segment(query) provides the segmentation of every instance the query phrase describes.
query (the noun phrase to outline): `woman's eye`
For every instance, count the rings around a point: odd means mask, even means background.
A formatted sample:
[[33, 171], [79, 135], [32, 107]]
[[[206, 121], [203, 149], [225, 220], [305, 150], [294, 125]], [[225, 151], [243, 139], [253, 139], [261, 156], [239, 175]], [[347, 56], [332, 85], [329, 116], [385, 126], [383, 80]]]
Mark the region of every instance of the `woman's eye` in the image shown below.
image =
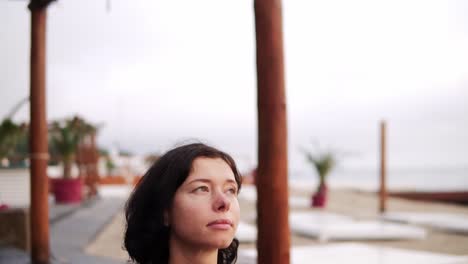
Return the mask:
[[233, 194], [237, 194], [237, 189], [235, 188], [230, 188], [229, 187], [228, 192]]
[[197, 188], [196, 187], [195, 191], [202, 192], [208, 192], [209, 190], [210, 189], [206, 186], [201, 186]]

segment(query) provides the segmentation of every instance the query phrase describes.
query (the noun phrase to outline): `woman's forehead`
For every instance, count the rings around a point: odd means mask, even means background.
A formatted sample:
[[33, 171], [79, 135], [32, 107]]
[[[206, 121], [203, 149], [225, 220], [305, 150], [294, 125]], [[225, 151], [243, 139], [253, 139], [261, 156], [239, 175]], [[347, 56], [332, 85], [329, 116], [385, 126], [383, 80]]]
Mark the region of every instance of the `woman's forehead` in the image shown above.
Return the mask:
[[215, 181], [216, 180], [226, 181], [229, 180], [235, 180], [234, 174], [230, 166], [221, 158], [217, 158], [199, 157], [194, 160], [193, 162], [191, 171], [186, 181], [192, 181], [198, 179], [203, 179]]

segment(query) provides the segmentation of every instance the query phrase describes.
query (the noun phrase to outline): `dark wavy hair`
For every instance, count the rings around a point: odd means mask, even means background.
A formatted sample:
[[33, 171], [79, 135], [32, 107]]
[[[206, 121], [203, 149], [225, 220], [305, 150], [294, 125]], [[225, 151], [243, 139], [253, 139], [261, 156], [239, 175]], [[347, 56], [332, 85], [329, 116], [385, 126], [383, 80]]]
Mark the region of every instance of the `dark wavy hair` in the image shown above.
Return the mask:
[[[193, 161], [199, 157], [216, 158], [220, 158], [226, 162], [233, 171], [239, 190], [241, 186], [241, 177], [234, 161], [230, 155], [214, 148], [201, 143], [195, 143], [177, 147], [169, 151], [157, 160], [144, 175], [131, 195], [126, 204], [125, 212], [126, 222], [126, 228], [124, 240], [124, 246], [128, 253], [131, 259], [134, 263], [145, 264], [168, 263], [169, 259], [169, 245], [170, 227], [164, 225], [164, 211], [170, 209], [175, 192], [187, 178], [192, 168]], [[237, 251], [239, 244], [238, 240], [234, 239], [228, 248], [218, 250], [218, 264], [231, 264], [236, 262], [237, 258]]]

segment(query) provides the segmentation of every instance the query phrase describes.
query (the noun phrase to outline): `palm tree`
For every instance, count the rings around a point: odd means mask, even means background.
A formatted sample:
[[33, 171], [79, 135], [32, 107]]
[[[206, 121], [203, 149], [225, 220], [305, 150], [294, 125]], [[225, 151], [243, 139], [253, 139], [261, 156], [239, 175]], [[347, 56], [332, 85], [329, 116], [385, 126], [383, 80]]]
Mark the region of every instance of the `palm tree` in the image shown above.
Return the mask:
[[27, 137], [27, 127], [24, 123], [19, 125], [12, 121], [13, 116], [21, 109], [21, 107], [29, 101], [29, 97], [25, 97], [20, 101], [16, 104], [11, 109], [0, 125], [0, 161], [13, 155], [19, 142]]
[[63, 164], [63, 176], [66, 180], [71, 178], [71, 170], [80, 141], [87, 135], [94, 132], [95, 128], [91, 125], [87, 123], [82, 119], [78, 117], [74, 117], [73, 119], [68, 119], [61, 122], [57, 121], [53, 122], [50, 128], [50, 135], [53, 147]]
[[307, 151], [306, 156], [308, 162], [313, 165], [317, 172], [319, 177], [319, 190], [321, 186], [326, 186], [326, 179], [329, 174], [334, 167], [335, 167], [336, 163], [335, 155], [331, 152], [327, 152], [318, 154], [319, 155], [314, 155]]
[[327, 197], [328, 189], [326, 181], [329, 174], [336, 165], [336, 155], [332, 151], [320, 152], [317, 154], [313, 154], [304, 150], [307, 161], [316, 169], [319, 179], [319, 184], [316, 191], [312, 197], [312, 206], [317, 207], [324, 207], [326, 203]]
[[11, 156], [14, 152], [20, 139], [25, 135], [26, 130], [24, 125], [20, 125], [16, 124], [9, 118], [4, 119], [0, 125], [0, 160], [4, 159]]
[[52, 123], [51, 128], [50, 134], [52, 143], [60, 158], [63, 164], [63, 177], [67, 179], [71, 179], [71, 169], [74, 159], [75, 155], [80, 139], [79, 135], [73, 128], [72, 123], [68, 120], [62, 123], [56, 121]]

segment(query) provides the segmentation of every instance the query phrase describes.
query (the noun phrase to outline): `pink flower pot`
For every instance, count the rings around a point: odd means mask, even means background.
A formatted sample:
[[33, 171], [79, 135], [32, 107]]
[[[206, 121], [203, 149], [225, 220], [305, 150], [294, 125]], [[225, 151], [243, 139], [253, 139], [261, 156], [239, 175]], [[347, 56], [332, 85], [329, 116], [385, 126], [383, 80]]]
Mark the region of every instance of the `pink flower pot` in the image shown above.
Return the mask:
[[324, 208], [326, 205], [327, 201], [327, 197], [328, 189], [326, 185], [324, 183], [322, 186], [321, 184], [318, 190], [312, 197], [312, 207]]
[[6, 204], [0, 204], [0, 211], [9, 209], [9, 206]]
[[55, 197], [56, 203], [77, 203], [81, 202], [82, 198], [82, 188], [83, 184], [81, 179], [52, 179], [53, 186], [52, 186]]

